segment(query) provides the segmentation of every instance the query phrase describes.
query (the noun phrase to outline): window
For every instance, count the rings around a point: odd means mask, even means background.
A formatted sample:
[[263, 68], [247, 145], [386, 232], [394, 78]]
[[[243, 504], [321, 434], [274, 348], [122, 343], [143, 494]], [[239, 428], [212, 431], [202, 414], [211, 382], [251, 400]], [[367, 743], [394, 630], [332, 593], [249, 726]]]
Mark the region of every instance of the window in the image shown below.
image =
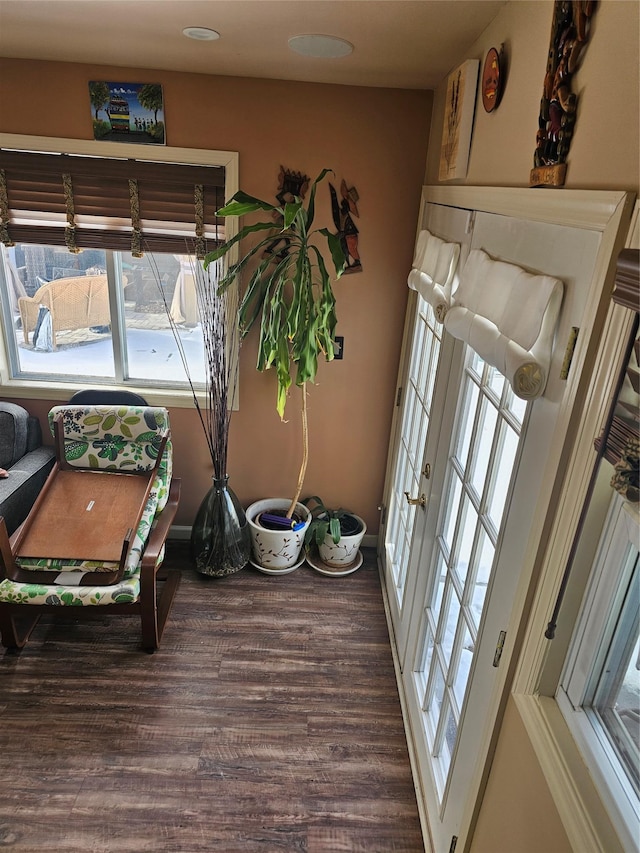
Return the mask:
[[[233, 231], [214, 213], [237, 188], [237, 157], [234, 153], [0, 135], [0, 262], [0, 305], [2, 309], [0, 366], [5, 394], [28, 387], [30, 394], [74, 385], [115, 384], [175, 393], [191, 402], [184, 361], [195, 386], [204, 383], [203, 341], [193, 283], [199, 259]], [[181, 346], [176, 344], [169, 317], [175, 322]]]
[[627, 827], [630, 839], [636, 837], [640, 816], [640, 791], [638, 774], [640, 765], [640, 644], [638, 631], [640, 611], [640, 520], [637, 508], [614, 494], [563, 675], [556, 696], [559, 706], [604, 799]]
[[64, 247], [22, 243], [2, 248], [0, 285], [7, 302], [4, 331], [12, 377], [34, 380], [131, 383], [139, 386], [182, 387], [187, 385], [187, 376], [170, 324], [170, 317], [174, 322], [194, 385], [204, 385], [204, 362], [203, 341], [194, 288], [195, 266], [198, 262], [194, 256], [162, 253], [135, 258], [132, 254], [101, 249], [86, 250], [78, 254], [71, 253]]
[[[587, 403], [582, 410], [563, 488], [550, 530], [514, 687], [513, 696], [568, 837], [575, 850], [636, 851], [640, 834], [640, 653], [639, 630], [640, 602], [640, 516], [638, 503], [637, 464], [640, 340], [638, 336], [639, 250], [628, 248], [618, 253], [613, 294], [598, 343], [592, 370], [584, 375]], [[637, 204], [627, 245], [640, 245], [640, 208]]]

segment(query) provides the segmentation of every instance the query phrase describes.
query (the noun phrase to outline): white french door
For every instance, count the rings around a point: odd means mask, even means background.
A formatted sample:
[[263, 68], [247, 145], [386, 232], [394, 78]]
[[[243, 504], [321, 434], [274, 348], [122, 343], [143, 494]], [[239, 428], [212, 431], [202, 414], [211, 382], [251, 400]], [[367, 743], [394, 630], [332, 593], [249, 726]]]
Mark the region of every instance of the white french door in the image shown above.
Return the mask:
[[584, 215], [580, 204], [574, 204], [570, 226], [559, 227], [557, 215], [535, 202], [533, 218], [479, 211], [471, 218], [469, 211], [430, 203], [424, 206], [421, 224], [442, 238], [462, 242], [530, 270], [556, 276], [564, 282], [565, 292], [550, 375], [544, 396], [529, 405], [515, 396], [506, 379], [462, 342], [455, 341], [436, 323], [429, 305], [415, 295], [408, 314], [403, 389], [385, 493], [386, 520], [382, 528], [381, 559], [398, 662], [407, 723], [430, 840], [436, 853], [462, 849], [467, 843], [474, 805], [484, 776], [492, 728], [505, 678], [500, 668], [503, 646], [508, 660], [515, 634], [513, 618], [517, 598], [523, 596], [531, 561], [542, 544], [544, 520], [558, 473], [563, 443], [571, 425], [570, 413], [577, 383], [561, 378], [564, 349], [572, 327], [587, 328], [593, 324], [602, 287], [611, 239], [600, 239], [610, 218], [620, 223], [612, 204], [599, 227], [575, 223]]
[[388, 501], [387, 534], [385, 540], [386, 563], [388, 570], [389, 601], [393, 616], [397, 646], [403, 656], [406, 648], [417, 569], [413, 564], [419, 556], [412, 547], [416, 526], [419, 531], [417, 535], [422, 538], [427, 504], [430, 499], [431, 473], [426, 460], [427, 440], [433, 407], [436, 374], [440, 361], [442, 326], [436, 322], [433, 309], [420, 294], [415, 293], [415, 306], [410, 341], [409, 365], [403, 394], [400, 434], [393, 481]]
[[[406, 650], [417, 584], [420, 579], [420, 548], [415, 546], [429, 537], [425, 522], [433, 517], [432, 509], [439, 499], [432, 468], [432, 461], [443, 424], [442, 412], [448, 391], [448, 374], [455, 342], [449, 337], [442, 354], [443, 327], [436, 319], [432, 306], [417, 293], [412, 293], [405, 334], [406, 370], [398, 395], [399, 414], [394, 457], [386, 503], [387, 509], [384, 541], [386, 582], [396, 644], [402, 660]], [[471, 232], [471, 210], [431, 207], [429, 226], [462, 245], [461, 257], [466, 258]], [[433, 422], [432, 412], [439, 413]]]

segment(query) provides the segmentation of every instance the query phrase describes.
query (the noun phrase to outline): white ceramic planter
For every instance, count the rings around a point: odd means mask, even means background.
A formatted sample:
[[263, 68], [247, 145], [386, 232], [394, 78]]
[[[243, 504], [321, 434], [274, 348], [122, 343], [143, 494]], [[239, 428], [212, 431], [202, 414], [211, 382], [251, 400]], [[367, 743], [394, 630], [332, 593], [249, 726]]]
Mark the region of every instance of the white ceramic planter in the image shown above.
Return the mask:
[[252, 503], [246, 511], [251, 534], [252, 562], [255, 567], [270, 573], [291, 571], [303, 562], [304, 558], [300, 559], [306, 530], [311, 520], [311, 513], [302, 503], [296, 503], [296, 514], [305, 521], [304, 527], [297, 530], [271, 530], [258, 525], [257, 520], [261, 513], [276, 510], [287, 510], [291, 502], [286, 499], [271, 498]]
[[352, 513], [359, 521], [363, 528], [356, 534], [348, 536], [342, 536], [337, 544], [335, 544], [330, 534], [327, 534], [322, 544], [319, 545], [319, 555], [323, 563], [331, 567], [338, 568], [343, 568], [353, 563], [356, 559], [358, 555], [358, 551], [366, 531], [366, 525], [363, 519]]

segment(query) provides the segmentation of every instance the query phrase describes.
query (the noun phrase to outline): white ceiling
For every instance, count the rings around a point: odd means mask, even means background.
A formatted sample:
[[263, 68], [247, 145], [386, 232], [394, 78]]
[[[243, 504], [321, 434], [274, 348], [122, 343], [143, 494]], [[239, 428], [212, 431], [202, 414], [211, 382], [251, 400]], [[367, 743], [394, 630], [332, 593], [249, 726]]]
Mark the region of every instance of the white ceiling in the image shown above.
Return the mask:
[[[6, 57], [51, 60], [189, 72], [395, 88], [434, 89], [497, 14], [506, 0], [0, 0], [0, 55]], [[330, 34], [345, 39], [355, 45], [352, 55], [333, 60], [300, 57], [287, 47], [288, 37], [308, 33]], [[208, 27], [220, 32], [220, 40], [199, 43], [181, 35], [186, 26]]]

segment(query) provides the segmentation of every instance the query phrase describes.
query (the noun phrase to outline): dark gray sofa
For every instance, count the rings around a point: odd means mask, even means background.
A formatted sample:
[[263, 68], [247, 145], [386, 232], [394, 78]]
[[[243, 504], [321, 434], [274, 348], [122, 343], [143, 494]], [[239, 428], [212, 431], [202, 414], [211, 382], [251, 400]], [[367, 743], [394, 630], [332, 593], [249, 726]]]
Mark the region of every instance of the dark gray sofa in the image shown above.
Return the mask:
[[55, 455], [53, 447], [42, 446], [42, 435], [40, 422], [23, 408], [15, 404], [0, 401], [0, 468], [7, 469], [8, 477], [0, 480], [0, 514], [4, 519], [10, 536], [26, 517], [53, 466]]

